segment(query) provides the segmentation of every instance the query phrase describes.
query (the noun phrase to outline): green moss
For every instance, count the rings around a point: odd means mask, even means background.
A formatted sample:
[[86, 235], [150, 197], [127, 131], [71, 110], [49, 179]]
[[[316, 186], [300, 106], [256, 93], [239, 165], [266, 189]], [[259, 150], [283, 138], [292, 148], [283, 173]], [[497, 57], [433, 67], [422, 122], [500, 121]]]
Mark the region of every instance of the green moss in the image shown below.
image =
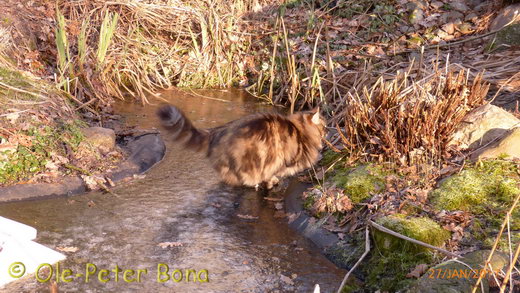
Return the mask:
[[486, 181], [477, 170], [463, 170], [462, 172], [447, 179], [442, 183], [440, 187], [432, 192], [431, 195], [433, 199], [434, 206], [438, 209], [453, 210], [467, 210], [476, 205], [479, 205], [485, 202], [488, 191], [486, 189]]
[[437, 209], [456, 210], [464, 210], [479, 213], [490, 205], [510, 202], [516, 194], [520, 191], [517, 186], [518, 182], [517, 167], [511, 162], [500, 160], [493, 160], [489, 161], [485, 161], [445, 180], [438, 189], [434, 190], [431, 195], [434, 205]]
[[[431, 263], [434, 259], [434, 254], [430, 249], [412, 243], [380, 231], [376, 229], [373, 234], [376, 249], [364, 269], [367, 275], [367, 281], [366, 287], [371, 292], [377, 290], [394, 292], [400, 290], [409, 286], [413, 279], [406, 278], [406, 275], [412, 271], [417, 265]], [[377, 220], [378, 223], [394, 231], [411, 238], [416, 239], [435, 246], [443, 246], [445, 241], [450, 238], [450, 232], [445, 230], [438, 224], [434, 221], [426, 217], [416, 217], [408, 218], [402, 214], [398, 214], [383, 217]]]
[[46, 165], [52, 158], [51, 151], [65, 156], [64, 144], [67, 144], [71, 149], [75, 150], [84, 138], [80, 130], [84, 123], [77, 121], [69, 123], [65, 123], [58, 127], [53, 128], [46, 126], [34, 127], [26, 131], [21, 131], [20, 134], [27, 136], [30, 140], [30, 145], [18, 145], [15, 151], [8, 151], [0, 154], [0, 184], [10, 184], [26, 180], [38, 173], [46, 170]]
[[466, 169], [459, 173], [448, 178], [435, 190], [431, 194], [432, 201], [436, 209], [471, 211], [476, 214], [482, 214], [491, 207], [502, 207], [512, 202], [514, 198], [520, 191], [518, 187], [519, 180], [516, 165], [512, 162], [501, 160], [488, 160]]
[[354, 203], [358, 203], [368, 198], [370, 198], [372, 193], [380, 191], [384, 186], [384, 174], [380, 167], [366, 165], [368, 166], [360, 166], [349, 172], [344, 170], [339, 170], [332, 179], [336, 186], [345, 189], [346, 193]]
[[341, 154], [331, 150], [328, 150], [323, 153], [320, 163], [323, 166], [328, 166], [335, 162], [341, 157], [344, 156]]
[[[0, 81], [3, 83], [15, 88], [25, 90], [31, 92], [35, 92], [36, 85], [37, 81], [31, 79], [25, 76], [19, 71], [11, 70], [0, 66]], [[0, 111], [6, 109], [12, 99], [27, 101], [39, 101], [40, 98], [30, 94], [17, 91], [10, 89], [0, 88], [0, 101], [6, 101], [0, 105]]]
[[419, 264], [428, 263], [431, 261], [429, 255], [423, 253], [417, 254], [413, 254], [396, 251], [386, 255], [373, 254], [365, 268], [367, 275], [365, 288], [370, 292], [382, 291], [383, 292], [396, 292], [408, 287], [414, 280], [405, 276]]
[[[519, 186], [520, 180], [516, 164], [512, 162], [498, 159], [499, 160], [488, 160], [480, 162], [467, 168], [458, 174], [448, 178], [435, 190], [431, 194], [432, 203], [436, 209], [452, 210], [460, 210], [471, 212], [474, 217], [468, 230], [469, 234], [464, 240], [470, 245], [474, 245], [477, 240], [485, 247], [490, 247], [494, 241], [497, 231], [504, 219], [505, 214], [509, 210], [514, 199], [520, 192]], [[510, 229], [514, 231], [520, 229], [520, 209], [516, 209], [510, 219]], [[500, 243], [500, 247], [507, 248], [507, 242], [504, 238]]]
[[520, 24], [516, 23], [517, 24], [512, 24], [502, 29], [497, 33], [494, 44], [492, 44], [496, 47], [503, 45], [515, 46], [520, 45]]
[[304, 209], [308, 210], [312, 210], [312, 208], [314, 205], [316, 201], [316, 199], [314, 195], [312, 194], [308, 194], [307, 197], [305, 197], [303, 201], [303, 205]]
[[[397, 215], [386, 216], [377, 220], [378, 223], [387, 228], [406, 236], [438, 247], [443, 246], [445, 241], [450, 238], [450, 232], [444, 229], [436, 222], [426, 217], [418, 217], [406, 218], [406, 216], [402, 214], [395, 214]], [[408, 241], [396, 237], [377, 230], [374, 233], [374, 240], [379, 250], [384, 254], [390, 253], [394, 251], [413, 252], [411, 253], [424, 252], [429, 252], [428, 248], [414, 244]]]

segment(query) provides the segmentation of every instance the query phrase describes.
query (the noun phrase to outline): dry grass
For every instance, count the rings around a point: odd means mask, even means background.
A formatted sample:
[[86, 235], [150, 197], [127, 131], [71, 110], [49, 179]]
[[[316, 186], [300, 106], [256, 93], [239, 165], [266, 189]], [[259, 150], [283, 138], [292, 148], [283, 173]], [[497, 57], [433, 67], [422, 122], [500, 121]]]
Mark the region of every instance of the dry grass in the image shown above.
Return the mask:
[[[137, 98], [145, 104], [150, 93], [159, 88], [166, 88], [174, 85], [192, 87], [224, 87], [238, 84], [245, 74], [244, 69], [248, 54], [250, 37], [243, 33], [239, 24], [241, 17], [252, 9], [258, 2], [253, 0], [224, 2], [202, 1], [155, 0], [144, 2], [135, 0], [107, 1], [82, 0], [73, 2], [65, 1], [59, 2], [59, 8], [66, 18], [71, 52], [79, 52], [71, 57], [71, 80], [77, 80], [70, 93], [86, 103], [89, 109], [91, 103], [105, 104], [107, 96], [114, 96], [122, 99], [126, 96]], [[104, 19], [110, 13], [119, 17], [112, 43], [106, 47], [101, 64], [94, 51], [101, 46], [100, 40], [107, 39], [101, 28]], [[96, 68], [89, 64], [97, 64]]]
[[407, 73], [398, 74], [392, 81], [384, 81], [381, 77], [371, 88], [365, 87], [359, 91], [347, 94], [341, 103], [336, 104], [335, 124], [342, 146], [351, 154], [381, 161], [390, 159], [399, 162], [403, 165], [431, 162], [437, 162], [450, 157], [448, 145], [452, 134], [456, 126], [471, 109], [484, 103], [489, 86], [481, 80], [483, 76], [479, 75], [474, 79], [469, 79], [468, 71], [461, 70], [457, 73], [437, 71], [418, 81], [414, 81]]

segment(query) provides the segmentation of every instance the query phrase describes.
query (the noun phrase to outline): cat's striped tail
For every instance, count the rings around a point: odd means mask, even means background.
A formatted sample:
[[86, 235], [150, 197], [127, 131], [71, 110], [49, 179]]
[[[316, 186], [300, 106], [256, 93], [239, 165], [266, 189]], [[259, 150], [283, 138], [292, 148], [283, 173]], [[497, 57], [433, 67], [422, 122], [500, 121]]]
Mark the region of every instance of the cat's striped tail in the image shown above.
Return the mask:
[[158, 109], [157, 114], [161, 120], [164, 127], [172, 133], [175, 140], [184, 142], [184, 147], [199, 151], [203, 149], [207, 144], [209, 132], [203, 129], [197, 129], [181, 110], [174, 106], [166, 105]]

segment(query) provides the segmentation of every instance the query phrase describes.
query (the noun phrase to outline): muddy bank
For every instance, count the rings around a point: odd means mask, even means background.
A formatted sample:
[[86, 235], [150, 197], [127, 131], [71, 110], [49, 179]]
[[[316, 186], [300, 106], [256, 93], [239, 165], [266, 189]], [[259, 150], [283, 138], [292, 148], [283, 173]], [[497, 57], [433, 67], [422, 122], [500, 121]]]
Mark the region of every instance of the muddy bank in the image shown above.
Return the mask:
[[[149, 169], [160, 161], [163, 157], [165, 153], [165, 145], [163, 140], [159, 134], [151, 133], [129, 138], [130, 141], [122, 147], [128, 150], [130, 154], [129, 157], [116, 168], [108, 172], [105, 176], [115, 183], [123, 180], [132, 178], [134, 175], [141, 174]], [[79, 177], [64, 177], [53, 183], [37, 183], [21, 184], [5, 187], [0, 187], [0, 202], [6, 202], [33, 199], [37, 199], [60, 196], [70, 196], [80, 194], [89, 191], [89, 188], [83, 179]]]

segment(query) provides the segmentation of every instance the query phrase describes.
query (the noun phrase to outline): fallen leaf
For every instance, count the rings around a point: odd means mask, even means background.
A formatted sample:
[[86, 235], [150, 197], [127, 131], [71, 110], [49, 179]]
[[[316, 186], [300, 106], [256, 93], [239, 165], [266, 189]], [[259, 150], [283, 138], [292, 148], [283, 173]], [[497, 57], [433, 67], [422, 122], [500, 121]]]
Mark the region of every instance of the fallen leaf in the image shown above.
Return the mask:
[[78, 251], [79, 250], [78, 247], [59, 247], [59, 246], [55, 248], [58, 250], [64, 252], [69, 252], [73, 253]]
[[405, 276], [408, 278], [418, 278], [428, 270], [428, 265], [424, 264], [419, 264], [409, 273]]
[[19, 113], [14, 112], [16, 113], [5, 114], [4, 118], [5, 117], [11, 124], [14, 124], [19, 117]]
[[157, 245], [158, 246], [164, 249], [170, 247], [179, 247], [183, 246], [183, 244], [179, 242], [162, 242]]

